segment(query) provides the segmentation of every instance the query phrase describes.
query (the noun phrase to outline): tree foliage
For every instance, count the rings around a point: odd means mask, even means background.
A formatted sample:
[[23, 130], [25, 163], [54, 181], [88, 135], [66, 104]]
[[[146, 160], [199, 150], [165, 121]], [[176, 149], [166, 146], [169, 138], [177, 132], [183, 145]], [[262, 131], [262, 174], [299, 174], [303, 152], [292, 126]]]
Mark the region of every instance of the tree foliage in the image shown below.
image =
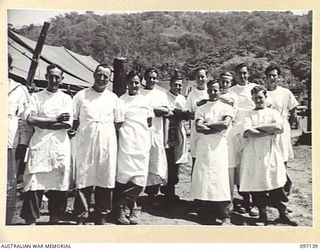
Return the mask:
[[[272, 62], [279, 64], [283, 69], [287, 83], [294, 86], [307, 79], [311, 79], [312, 11], [307, 15], [298, 16], [290, 12], [255, 11], [251, 12], [149, 12], [125, 14], [113, 14], [97, 15], [87, 10], [86, 14], [80, 14], [72, 12], [52, 18], [49, 32], [46, 43], [52, 45], [65, 47], [80, 54], [89, 55], [101, 62], [112, 63], [114, 58], [120, 56], [127, 58], [131, 67], [143, 71], [146, 67], [155, 66], [160, 70], [163, 79], [167, 79], [172, 69], [178, 68], [190, 79], [194, 79], [194, 71], [201, 66], [206, 66], [213, 76], [226, 69], [232, 71], [237, 63], [247, 61], [251, 66], [251, 80], [257, 82], [263, 82], [265, 68]], [[41, 27], [32, 24], [15, 31], [31, 39], [37, 40]]]

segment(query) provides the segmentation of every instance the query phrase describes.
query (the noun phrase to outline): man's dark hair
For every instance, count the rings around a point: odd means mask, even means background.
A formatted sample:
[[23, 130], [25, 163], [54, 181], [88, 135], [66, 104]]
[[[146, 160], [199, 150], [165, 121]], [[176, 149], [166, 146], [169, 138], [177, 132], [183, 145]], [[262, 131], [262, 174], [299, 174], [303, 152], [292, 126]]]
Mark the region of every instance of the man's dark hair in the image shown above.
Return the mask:
[[104, 63], [102, 64], [97, 65], [97, 67], [95, 69], [94, 73], [96, 73], [100, 66], [101, 67], [110, 69], [110, 71], [112, 71], [109, 65]]
[[147, 69], [146, 70], [144, 74], [144, 78], [145, 78], [151, 73], [156, 73], [158, 78], [159, 74], [156, 68], [155, 67], [151, 67]]
[[172, 84], [176, 81], [179, 80], [183, 80], [183, 76], [179, 70], [178, 72], [177, 68], [175, 71], [174, 69], [174, 73], [170, 80], [170, 84]]
[[281, 71], [279, 67], [277, 65], [274, 64], [270, 65], [270, 66], [266, 68], [265, 72], [265, 76], [266, 75], [270, 72], [274, 70], [277, 70], [278, 75], [281, 75]]
[[127, 82], [131, 79], [136, 76], [138, 76], [141, 82], [140, 72], [139, 74], [139, 72], [135, 70], [131, 70], [125, 77], [125, 81]]
[[206, 75], [208, 74], [208, 73], [207, 69], [203, 66], [202, 66], [196, 69], [196, 77], [200, 71], [203, 70], [204, 70]]
[[263, 91], [263, 92], [266, 98], [267, 96], [267, 89], [262, 85], [259, 85], [255, 86], [253, 89], [252, 87], [251, 94], [253, 96], [257, 94], [262, 91]]
[[220, 86], [219, 82], [216, 80], [210, 80], [207, 82], [207, 86], [215, 84], [219, 84], [219, 86]]
[[242, 69], [240, 68], [246, 67], [249, 71], [249, 67], [247, 63], [242, 63], [238, 64], [235, 68], [235, 72], [238, 72]]
[[221, 73], [219, 77], [219, 79], [223, 78], [224, 77], [229, 77], [233, 79], [233, 74], [232, 73], [228, 71], [225, 71]]
[[61, 76], [62, 76], [64, 71], [63, 71], [62, 67], [56, 64], [51, 64], [47, 66], [46, 70], [47, 74], [48, 74], [51, 69], [58, 68], [60, 71], [61, 69]]

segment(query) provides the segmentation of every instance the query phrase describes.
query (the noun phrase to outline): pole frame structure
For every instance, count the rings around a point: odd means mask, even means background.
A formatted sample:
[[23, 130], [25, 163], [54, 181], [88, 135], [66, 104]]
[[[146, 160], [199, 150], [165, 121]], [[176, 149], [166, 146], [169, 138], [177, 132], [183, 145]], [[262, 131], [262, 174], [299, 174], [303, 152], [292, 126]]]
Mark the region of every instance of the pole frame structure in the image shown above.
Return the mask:
[[26, 85], [30, 92], [32, 92], [35, 90], [35, 86], [33, 81], [36, 71], [39, 61], [41, 54], [42, 49], [49, 29], [50, 23], [48, 22], [44, 22], [44, 23], [34, 51], [33, 56], [28, 73]]
[[126, 88], [125, 77], [127, 70], [127, 59], [122, 57], [120, 58], [115, 58], [113, 62], [114, 64], [114, 68], [113, 87], [113, 92], [119, 97], [125, 93], [126, 92]]

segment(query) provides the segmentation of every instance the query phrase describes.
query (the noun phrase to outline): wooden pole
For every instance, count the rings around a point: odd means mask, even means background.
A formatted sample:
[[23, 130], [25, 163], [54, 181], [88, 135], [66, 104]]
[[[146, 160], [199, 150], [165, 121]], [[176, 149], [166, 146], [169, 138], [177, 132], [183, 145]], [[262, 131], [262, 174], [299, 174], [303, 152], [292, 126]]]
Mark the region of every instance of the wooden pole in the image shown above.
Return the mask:
[[114, 61], [114, 68], [113, 87], [113, 92], [119, 96], [120, 96], [126, 92], [126, 88], [125, 77], [127, 70], [127, 59], [122, 57], [120, 58], [115, 58]]
[[37, 42], [36, 47], [34, 51], [33, 56], [29, 70], [26, 84], [30, 92], [32, 92], [34, 89], [35, 88], [33, 80], [35, 75], [39, 60], [44, 43], [47, 36], [48, 31], [50, 24], [51, 23], [46, 22], [45, 21], [40, 34], [40, 35]]

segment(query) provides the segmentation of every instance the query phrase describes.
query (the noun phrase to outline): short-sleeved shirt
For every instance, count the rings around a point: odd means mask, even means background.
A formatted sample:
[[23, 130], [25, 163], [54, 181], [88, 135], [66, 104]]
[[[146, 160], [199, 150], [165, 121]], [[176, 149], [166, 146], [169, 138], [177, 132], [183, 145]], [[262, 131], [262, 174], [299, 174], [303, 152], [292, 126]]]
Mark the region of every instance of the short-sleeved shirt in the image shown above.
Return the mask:
[[[227, 116], [233, 118], [234, 113], [232, 107], [229, 105], [224, 103], [219, 100], [215, 102], [208, 102], [202, 106], [199, 107], [196, 112], [195, 117], [195, 121], [200, 120], [210, 124], [210, 123], [214, 123], [223, 121]], [[223, 130], [218, 134], [225, 136], [227, 130]]]
[[236, 84], [238, 85], [233, 86], [229, 89], [230, 93], [233, 93], [237, 95], [238, 99], [238, 109], [241, 110], [251, 110], [255, 108], [255, 105], [252, 99], [251, 92], [251, 90], [258, 84], [253, 83], [249, 83], [243, 86], [241, 85]]
[[208, 94], [206, 89], [202, 90], [196, 89], [198, 88], [193, 88], [191, 92], [189, 94], [186, 101], [185, 110], [187, 111], [194, 112], [197, 110], [198, 106], [197, 107], [197, 102], [204, 99], [209, 99]]
[[30, 104], [30, 98], [27, 88], [11, 79], [9, 79], [8, 88], [8, 148], [15, 148], [19, 143], [28, 145], [30, 136], [26, 127], [25, 119], [26, 113]]
[[279, 86], [274, 90], [272, 91], [267, 91], [267, 96], [268, 100], [271, 104], [271, 108], [278, 110], [281, 116], [287, 118], [289, 114], [289, 111], [297, 107], [298, 103], [292, 92], [289, 89]]
[[[34, 126], [35, 131], [30, 141], [30, 153], [28, 163], [28, 168], [30, 173], [45, 172], [49, 172], [53, 169], [58, 167], [60, 164], [58, 159], [60, 159], [70, 158], [70, 155], [64, 155], [62, 148], [65, 147], [70, 147], [69, 138], [67, 134], [67, 129], [51, 130], [53, 129], [44, 129]], [[72, 100], [70, 96], [59, 90], [57, 92], [53, 93], [45, 89], [43, 91], [33, 94], [30, 109], [30, 114], [39, 117], [56, 117], [62, 113], [69, 113], [70, 117], [69, 121], [63, 122], [72, 126]], [[64, 161], [61, 161], [61, 164], [64, 165]], [[65, 161], [65, 162], [69, 163], [69, 159]], [[54, 153], [55, 150], [58, 153]]]

